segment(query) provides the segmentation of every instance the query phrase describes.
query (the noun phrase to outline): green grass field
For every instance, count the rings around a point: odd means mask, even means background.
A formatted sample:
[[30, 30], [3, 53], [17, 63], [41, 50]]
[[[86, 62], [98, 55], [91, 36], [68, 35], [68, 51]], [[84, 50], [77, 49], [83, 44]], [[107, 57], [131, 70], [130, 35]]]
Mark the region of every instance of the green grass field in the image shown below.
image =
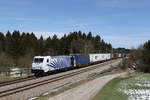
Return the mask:
[[150, 100], [150, 74], [141, 73], [137, 73], [139, 74], [136, 74], [131, 77], [121, 78], [117, 78], [111, 81], [103, 87], [104, 88], [100, 91], [99, 92], [93, 99], [94, 100]]

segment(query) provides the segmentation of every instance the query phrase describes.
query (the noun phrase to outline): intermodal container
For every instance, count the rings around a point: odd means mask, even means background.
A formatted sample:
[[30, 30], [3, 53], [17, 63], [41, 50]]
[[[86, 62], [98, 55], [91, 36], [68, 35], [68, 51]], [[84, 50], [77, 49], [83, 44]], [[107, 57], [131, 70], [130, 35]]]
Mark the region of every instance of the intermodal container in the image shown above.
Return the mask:
[[76, 66], [80, 65], [89, 64], [90, 62], [90, 58], [88, 54], [77, 54], [73, 55], [75, 59], [76, 65]]
[[111, 54], [109, 53], [105, 54], [89, 54], [90, 58], [90, 62], [95, 62], [100, 61], [107, 60], [111, 58]]

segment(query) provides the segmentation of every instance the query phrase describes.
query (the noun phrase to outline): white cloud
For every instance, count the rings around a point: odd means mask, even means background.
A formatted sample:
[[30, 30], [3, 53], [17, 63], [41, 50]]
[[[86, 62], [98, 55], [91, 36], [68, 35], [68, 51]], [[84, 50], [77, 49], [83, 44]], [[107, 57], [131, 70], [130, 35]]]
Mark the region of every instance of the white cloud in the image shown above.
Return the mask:
[[143, 42], [145, 42], [149, 39], [145, 36], [150, 36], [150, 34], [136, 34], [138, 35], [134, 34], [136, 35], [130, 34], [132, 35], [102, 35], [102, 38], [106, 41], [112, 44], [114, 48], [115, 47], [116, 48], [117, 47], [121, 47], [130, 48], [134, 47], [136, 48], [140, 45], [145, 43]]
[[[30, 32], [22, 31], [19, 30], [21, 34], [23, 32], [28, 33], [32, 33], [33, 32], [37, 38], [40, 38], [42, 35], [44, 39], [48, 38], [49, 36], [52, 37], [56, 34], [58, 38], [60, 38], [64, 36], [64, 34], [68, 34], [69, 33], [57, 32], [46, 32], [38, 31], [34, 31]], [[12, 33], [14, 30], [8, 30]], [[2, 33], [6, 34], [8, 32], [6, 31]]]
[[66, 33], [60, 32], [41, 32], [35, 31], [33, 32], [39, 39], [41, 35], [42, 35], [44, 39], [48, 38], [49, 36], [52, 37], [56, 34], [58, 38], [60, 38]]

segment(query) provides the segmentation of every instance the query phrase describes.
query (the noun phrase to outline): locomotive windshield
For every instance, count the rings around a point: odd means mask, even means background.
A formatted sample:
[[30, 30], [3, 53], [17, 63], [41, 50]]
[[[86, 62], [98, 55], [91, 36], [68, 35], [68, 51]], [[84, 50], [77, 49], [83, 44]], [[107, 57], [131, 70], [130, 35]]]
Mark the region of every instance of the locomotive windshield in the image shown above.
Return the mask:
[[44, 58], [34, 58], [34, 63], [42, 63]]

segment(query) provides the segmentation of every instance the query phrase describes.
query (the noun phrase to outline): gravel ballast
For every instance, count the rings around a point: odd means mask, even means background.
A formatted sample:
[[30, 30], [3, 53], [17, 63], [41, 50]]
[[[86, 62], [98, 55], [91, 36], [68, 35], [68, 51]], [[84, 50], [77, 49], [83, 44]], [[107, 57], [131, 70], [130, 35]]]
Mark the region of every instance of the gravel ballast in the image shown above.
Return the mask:
[[64, 92], [58, 95], [48, 99], [49, 100], [70, 100], [71, 97], [71, 100], [91, 100], [96, 94], [106, 83], [114, 78], [115, 78], [121, 75], [127, 74], [125, 71], [124, 73], [109, 75], [98, 78], [88, 82], [77, 87]]
[[[69, 85], [85, 79], [90, 75], [92, 75], [94, 73], [99, 73], [109, 68], [113, 67], [117, 67], [117, 66], [121, 60], [122, 59], [116, 59], [118, 60], [114, 60], [99, 64], [90, 66], [90, 67], [95, 66], [99, 67], [98, 68], [90, 71], [79, 74], [71, 77], [56, 81], [57, 82], [54, 82], [44, 85], [31, 89], [24, 91], [14, 94], [11, 95], [6, 97], [0, 98], [0, 100], [29, 100], [31, 98], [39, 96], [44, 94], [48, 94], [58, 90], [66, 86], [70, 86]], [[34, 82], [38, 82], [40, 80], [48, 79], [54, 77], [65, 74], [66, 73], [70, 73], [81, 69], [77, 69], [77, 70], [68, 71], [68, 72], [61, 73], [54, 75], [49, 76], [41, 78], [39, 78], [35, 80], [28, 81], [24, 83], [21, 83], [13, 85], [8, 86], [1, 88], [2, 90], [8, 88], [16, 87], [21, 85], [21, 86], [31, 82], [31, 83]]]

